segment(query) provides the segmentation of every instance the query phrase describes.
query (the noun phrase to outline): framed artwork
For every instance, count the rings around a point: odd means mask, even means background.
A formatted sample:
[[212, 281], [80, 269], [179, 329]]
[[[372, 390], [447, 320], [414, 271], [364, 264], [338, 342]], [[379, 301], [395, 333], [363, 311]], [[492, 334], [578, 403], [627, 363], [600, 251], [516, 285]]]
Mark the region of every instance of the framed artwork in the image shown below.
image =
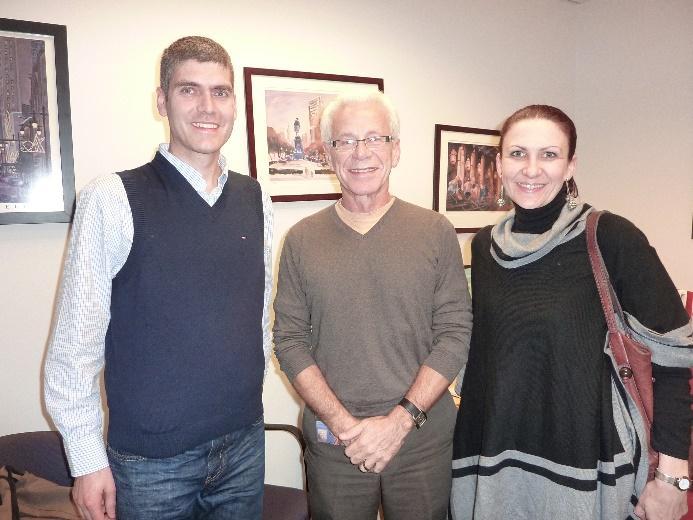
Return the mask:
[[326, 161], [327, 154], [322, 142], [319, 125], [320, 116], [324, 106], [340, 93], [373, 89], [385, 90], [383, 79], [258, 68], [244, 68], [245, 97], [250, 174], [261, 182], [274, 201], [285, 201], [337, 199], [341, 196], [338, 180]]
[[492, 130], [435, 124], [433, 192], [433, 209], [446, 215], [458, 232], [475, 232], [487, 225], [496, 223], [512, 206], [509, 200], [499, 207], [497, 203], [500, 194], [501, 182], [496, 170], [496, 156], [498, 152], [499, 132]]
[[66, 26], [0, 18], [0, 224], [59, 222], [69, 222], [72, 218], [75, 196], [70, 112]]

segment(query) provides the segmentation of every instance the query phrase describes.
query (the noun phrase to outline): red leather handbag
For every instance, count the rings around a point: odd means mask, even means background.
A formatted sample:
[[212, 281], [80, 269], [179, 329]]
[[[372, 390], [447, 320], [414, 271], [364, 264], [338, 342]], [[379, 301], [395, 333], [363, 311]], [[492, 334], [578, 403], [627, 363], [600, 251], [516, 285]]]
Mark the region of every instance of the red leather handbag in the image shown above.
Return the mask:
[[589, 257], [608, 328], [609, 346], [617, 366], [619, 376], [628, 394], [632, 399], [645, 423], [649, 467], [647, 480], [652, 480], [658, 464], [659, 453], [651, 448], [651, 428], [653, 417], [653, 386], [651, 356], [649, 349], [640, 343], [630, 331], [619, 302], [611, 284], [597, 241], [596, 231], [599, 218], [603, 212], [594, 210], [588, 215], [586, 225], [586, 234]]

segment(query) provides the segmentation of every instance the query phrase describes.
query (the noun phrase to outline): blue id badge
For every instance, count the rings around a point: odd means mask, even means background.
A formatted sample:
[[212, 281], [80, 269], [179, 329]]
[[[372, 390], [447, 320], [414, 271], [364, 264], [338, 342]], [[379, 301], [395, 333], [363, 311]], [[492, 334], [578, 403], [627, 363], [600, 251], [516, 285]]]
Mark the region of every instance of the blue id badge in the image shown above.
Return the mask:
[[317, 441], [320, 443], [324, 443], [332, 445], [339, 445], [340, 443], [338, 439], [321, 420], [316, 420]]

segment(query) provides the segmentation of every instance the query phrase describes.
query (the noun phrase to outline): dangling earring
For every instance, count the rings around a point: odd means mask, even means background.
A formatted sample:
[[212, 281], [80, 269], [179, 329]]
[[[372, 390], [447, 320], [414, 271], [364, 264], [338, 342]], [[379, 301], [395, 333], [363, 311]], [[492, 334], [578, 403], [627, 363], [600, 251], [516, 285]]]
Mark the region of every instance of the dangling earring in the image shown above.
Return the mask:
[[577, 190], [573, 190], [567, 179], [565, 182], [566, 190], [567, 194], [565, 199], [569, 210], [573, 210], [577, 207], [578, 203], [577, 194]]
[[506, 201], [504, 197], [504, 187], [505, 186], [501, 185], [500, 192], [498, 199], [496, 201], [498, 207], [503, 207], [506, 203]]

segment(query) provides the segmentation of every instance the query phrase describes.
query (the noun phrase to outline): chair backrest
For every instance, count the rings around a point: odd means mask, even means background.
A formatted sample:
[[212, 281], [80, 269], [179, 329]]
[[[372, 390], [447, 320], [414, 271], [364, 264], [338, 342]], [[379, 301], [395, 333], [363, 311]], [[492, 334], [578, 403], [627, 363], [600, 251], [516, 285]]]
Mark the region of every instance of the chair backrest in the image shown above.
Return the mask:
[[[263, 520], [306, 520], [310, 519], [307, 488], [306, 482], [306, 491], [290, 487], [265, 484], [263, 508]], [[305, 442], [301, 432], [297, 427], [285, 424], [275, 424], [265, 423], [265, 431], [281, 431], [286, 432], [293, 436], [300, 446], [301, 452], [302, 474], [305, 475], [305, 465], [304, 460]]]
[[13, 434], [0, 437], [0, 465], [8, 465], [22, 471], [28, 471], [38, 476], [64, 486], [71, 486], [73, 482], [64, 453], [62, 441], [58, 433], [53, 431], [39, 431]]

